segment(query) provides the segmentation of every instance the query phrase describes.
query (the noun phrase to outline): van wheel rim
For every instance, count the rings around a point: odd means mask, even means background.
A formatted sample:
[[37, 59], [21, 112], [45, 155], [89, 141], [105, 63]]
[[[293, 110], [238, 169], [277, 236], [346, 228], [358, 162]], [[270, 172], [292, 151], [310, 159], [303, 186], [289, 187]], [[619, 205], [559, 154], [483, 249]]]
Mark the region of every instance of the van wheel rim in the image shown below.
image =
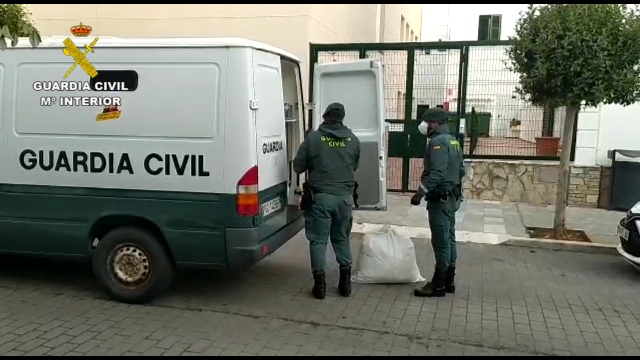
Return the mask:
[[113, 269], [118, 281], [124, 285], [129, 286], [136, 286], [144, 283], [149, 279], [150, 273], [150, 264], [148, 256], [141, 250], [134, 246], [127, 245], [117, 249], [113, 258]]

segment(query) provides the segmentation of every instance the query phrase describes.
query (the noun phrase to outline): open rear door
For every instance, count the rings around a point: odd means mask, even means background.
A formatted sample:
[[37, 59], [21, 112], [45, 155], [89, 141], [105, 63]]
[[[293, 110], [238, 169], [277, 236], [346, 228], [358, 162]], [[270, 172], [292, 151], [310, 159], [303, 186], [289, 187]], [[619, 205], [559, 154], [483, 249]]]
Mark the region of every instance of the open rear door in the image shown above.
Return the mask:
[[327, 106], [333, 102], [339, 102], [344, 105], [346, 114], [344, 122], [361, 141], [361, 155], [360, 166], [355, 175], [356, 180], [359, 186], [357, 190], [360, 209], [387, 210], [386, 150], [384, 144], [384, 133], [385, 129], [384, 114], [383, 70], [380, 62], [366, 59], [350, 62], [316, 64], [314, 69], [313, 90], [313, 102], [314, 108], [312, 120], [312, 128], [316, 130], [322, 122], [322, 114]]

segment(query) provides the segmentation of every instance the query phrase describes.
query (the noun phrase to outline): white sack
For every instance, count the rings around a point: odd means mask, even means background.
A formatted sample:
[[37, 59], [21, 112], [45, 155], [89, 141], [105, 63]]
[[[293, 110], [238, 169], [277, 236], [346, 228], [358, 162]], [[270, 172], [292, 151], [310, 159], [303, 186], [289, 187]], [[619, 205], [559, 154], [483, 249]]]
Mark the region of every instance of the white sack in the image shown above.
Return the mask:
[[414, 245], [410, 238], [397, 232], [386, 224], [379, 232], [365, 234], [359, 250], [356, 265], [356, 269], [351, 280], [356, 283], [383, 283], [387, 284], [396, 283], [412, 283], [426, 281], [421, 275], [417, 264]]

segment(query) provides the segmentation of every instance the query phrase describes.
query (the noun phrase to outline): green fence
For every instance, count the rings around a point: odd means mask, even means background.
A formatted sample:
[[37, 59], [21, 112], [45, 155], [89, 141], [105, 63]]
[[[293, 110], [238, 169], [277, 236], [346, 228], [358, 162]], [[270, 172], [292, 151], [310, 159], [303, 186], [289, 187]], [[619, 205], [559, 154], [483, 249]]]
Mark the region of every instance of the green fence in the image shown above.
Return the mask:
[[518, 75], [508, 70], [506, 50], [509, 45], [508, 41], [476, 41], [471, 42], [335, 44], [311, 44], [310, 96], [313, 90], [313, 67], [314, 63], [341, 62], [367, 58], [381, 61], [384, 65], [385, 115], [388, 124], [386, 137], [388, 154], [388, 186], [390, 191], [413, 191], [418, 188], [426, 141], [425, 137], [418, 133], [417, 126], [421, 113], [430, 107], [442, 107], [448, 112], [450, 130], [456, 133], [464, 132], [463, 150], [466, 158], [559, 160], [559, 145], [557, 139], [562, 133], [564, 109], [544, 109], [532, 105], [515, 94], [515, 89], [518, 84]]

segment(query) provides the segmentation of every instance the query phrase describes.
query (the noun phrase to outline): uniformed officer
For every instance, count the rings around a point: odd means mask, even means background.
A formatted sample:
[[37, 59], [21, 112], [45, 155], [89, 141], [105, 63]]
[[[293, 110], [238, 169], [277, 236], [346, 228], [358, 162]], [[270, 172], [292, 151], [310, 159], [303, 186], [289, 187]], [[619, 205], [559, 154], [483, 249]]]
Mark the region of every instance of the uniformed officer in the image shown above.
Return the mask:
[[419, 205], [423, 198], [427, 200], [428, 219], [432, 238], [432, 245], [435, 256], [435, 268], [432, 280], [423, 287], [415, 290], [413, 295], [421, 297], [440, 297], [445, 296], [447, 292], [451, 293], [455, 292], [455, 285], [454, 280], [457, 255], [455, 232], [455, 214], [460, 206], [462, 195], [461, 183], [465, 173], [460, 143], [449, 133], [446, 114], [442, 108], [431, 108], [426, 111], [418, 128], [420, 132], [430, 138], [424, 159], [424, 170], [421, 177], [421, 184], [417, 192], [411, 199], [411, 205]]
[[338, 103], [331, 103], [323, 114], [323, 122], [316, 131], [310, 132], [300, 147], [293, 162], [293, 166], [296, 173], [308, 172], [308, 186], [310, 200], [303, 210], [305, 214], [305, 233], [310, 245], [310, 256], [314, 282], [312, 293], [315, 298], [324, 300], [326, 291], [325, 276], [326, 249], [328, 241], [330, 240], [336, 256], [340, 272], [338, 290], [341, 295], [347, 297], [351, 295], [351, 285], [350, 281], [352, 258], [349, 239], [352, 226], [352, 208], [354, 204], [353, 196], [355, 180], [354, 173], [358, 168], [360, 156], [360, 141], [343, 122], [345, 115], [344, 105]]

